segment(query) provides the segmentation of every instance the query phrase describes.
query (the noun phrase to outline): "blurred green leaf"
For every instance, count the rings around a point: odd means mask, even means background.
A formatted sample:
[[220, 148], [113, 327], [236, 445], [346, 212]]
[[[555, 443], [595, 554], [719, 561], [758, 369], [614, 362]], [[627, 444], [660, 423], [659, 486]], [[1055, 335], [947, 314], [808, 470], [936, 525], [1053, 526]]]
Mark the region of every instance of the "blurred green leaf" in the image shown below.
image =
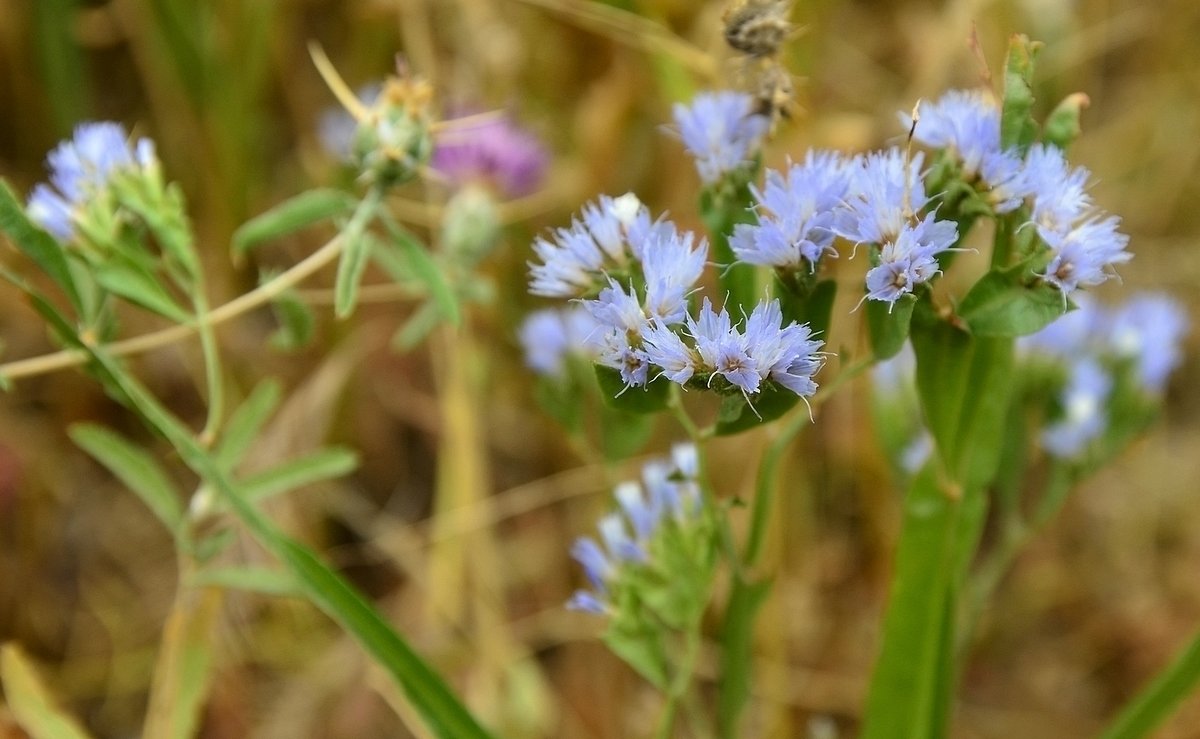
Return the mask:
[[346, 318], [354, 311], [362, 278], [370, 259], [371, 241], [359, 234], [344, 232], [342, 237], [344, 241], [344, 246], [336, 272], [334, 293], [335, 315], [339, 318]]
[[181, 308], [153, 274], [127, 260], [114, 258], [94, 267], [93, 272], [97, 282], [108, 291], [136, 305], [180, 324], [191, 323], [192, 317]]
[[735, 318], [744, 312], [748, 315], [759, 300], [758, 281], [758, 270], [755, 265], [739, 263], [729, 244], [729, 239], [738, 223], [754, 223], [755, 217], [749, 206], [753, 201], [747, 182], [726, 191], [717, 191], [710, 187], [704, 188], [701, 193], [699, 206], [700, 214], [708, 232], [710, 245], [710, 259], [720, 265], [718, 273], [718, 293], [725, 298], [724, 307]]
[[269, 337], [268, 342], [272, 348], [282, 351], [294, 351], [308, 346], [313, 340], [315, 329], [315, 318], [312, 310], [307, 303], [300, 299], [294, 290], [286, 290], [271, 302], [273, 312], [279, 324], [278, 329]]
[[358, 201], [349, 194], [339, 190], [329, 189], [314, 189], [299, 194], [244, 223], [233, 235], [232, 246], [235, 255], [240, 255], [260, 244], [286, 235], [306, 227], [337, 216], [350, 213]]
[[1037, 125], [1032, 116], [1032, 110], [1035, 101], [1032, 86], [1032, 79], [1035, 59], [1042, 46], [1039, 42], [1032, 42], [1022, 34], [1015, 34], [1010, 37], [1009, 49], [1005, 64], [1004, 87], [1001, 121], [1001, 146], [1007, 149], [1015, 148], [1024, 153], [1036, 137]]
[[333, 447], [317, 450], [297, 459], [286, 462], [265, 471], [251, 475], [238, 483], [239, 489], [247, 501], [258, 501], [314, 483], [342, 476], [355, 470], [358, 465], [358, 455], [352, 449]]
[[144, 502], [172, 532], [176, 532], [182, 524], [184, 513], [180, 502], [181, 496], [175, 485], [154, 457], [133, 443], [105, 427], [88, 423], [82, 423], [71, 426], [69, 433], [73, 441], [105, 467]]
[[729, 435], [741, 432], [779, 418], [794, 407], [800, 402], [800, 396], [791, 391], [772, 382], [764, 382], [760, 387], [760, 391], [749, 399], [740, 394], [725, 396], [722, 400], [715, 429], [716, 435]]
[[222, 470], [229, 471], [238, 463], [250, 448], [265, 423], [277, 407], [281, 397], [282, 391], [279, 381], [273, 378], [268, 378], [259, 382], [251, 393], [233, 413], [226, 423], [218, 439], [214, 453], [214, 461]]
[[406, 260], [413, 276], [423, 283], [444, 318], [453, 325], [458, 325], [461, 321], [461, 313], [456, 296], [441, 268], [418, 239], [390, 218], [383, 219], [395, 243]]
[[833, 304], [837, 293], [837, 285], [835, 280], [829, 279], [821, 280], [801, 291], [788, 284], [776, 270], [774, 277], [775, 285], [774, 294], [780, 301], [784, 324], [794, 321], [801, 324], [808, 324], [815, 337], [827, 339], [831, 320]]
[[32, 36], [46, 92], [45, 99], [53, 109], [56, 132], [65, 137], [75, 123], [85, 119], [90, 106], [90, 86], [86, 75], [84, 53], [76, 38], [77, 14], [80, 10], [78, 0], [39, 0], [27, 6], [32, 10], [34, 27]]
[[717, 710], [718, 736], [724, 739], [735, 739], [743, 735], [739, 730], [739, 718], [750, 695], [752, 677], [754, 624], [758, 612], [770, 593], [771, 581], [766, 579], [753, 582], [747, 580], [745, 573], [736, 573], [721, 630], [720, 676]]
[[0, 681], [3, 685], [5, 700], [19, 726], [33, 739], [88, 739], [88, 735], [73, 718], [56, 705], [49, 691], [43, 684], [34, 667], [16, 644], [8, 643], [0, 647]]
[[607, 406], [616, 410], [634, 414], [655, 413], [666, 408], [670, 397], [669, 383], [664, 380], [650, 383], [641, 387], [627, 387], [619, 371], [605, 366], [595, 365], [595, 371], [602, 397]]
[[911, 295], [905, 295], [893, 303], [867, 299], [865, 304], [870, 342], [875, 359], [882, 360], [894, 357], [902, 348], [909, 335], [912, 316], [918, 299]]
[[[652, 415], [622, 412], [605, 405], [601, 408], [601, 445], [605, 458], [614, 461], [627, 458], [638, 452], [646, 443], [654, 432], [656, 418]], [[580, 400], [578, 396], [573, 399], [577, 408]]]
[[0, 229], [13, 243], [20, 250], [62, 288], [77, 312], [82, 312], [82, 302], [63, 247], [50, 235], [30, 221], [22, 205], [6, 181], [0, 180]]
[[1122, 709], [1110, 727], [1101, 735], [1101, 739], [1137, 739], [1149, 735], [1175, 711], [1183, 700], [1193, 695], [1200, 680], [1200, 635], [1195, 635], [1172, 662], [1156, 675], [1150, 683]]
[[441, 321], [442, 315], [436, 303], [431, 300], [421, 304], [397, 330], [391, 341], [391, 347], [400, 352], [409, 352], [426, 339]]
[[1044, 281], [1028, 286], [1022, 284], [1022, 268], [1018, 266], [1010, 269], [994, 268], [977, 281], [958, 306], [957, 313], [974, 335], [996, 337], [1015, 337], [1035, 333], [1064, 314], [1069, 309], [1061, 291]]

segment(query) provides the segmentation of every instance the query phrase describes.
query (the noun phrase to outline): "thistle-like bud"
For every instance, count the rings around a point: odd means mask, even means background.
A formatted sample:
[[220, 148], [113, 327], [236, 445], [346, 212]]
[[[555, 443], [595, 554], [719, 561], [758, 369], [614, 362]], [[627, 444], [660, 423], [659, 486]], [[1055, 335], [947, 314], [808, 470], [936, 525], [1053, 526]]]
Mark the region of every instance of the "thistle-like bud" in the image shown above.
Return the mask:
[[365, 180], [387, 186], [403, 183], [414, 178], [422, 167], [426, 165], [432, 153], [431, 119], [429, 110], [433, 89], [424, 80], [392, 77], [385, 81], [383, 88], [375, 102], [367, 111], [365, 118], [359, 121], [351, 148], [352, 159]]

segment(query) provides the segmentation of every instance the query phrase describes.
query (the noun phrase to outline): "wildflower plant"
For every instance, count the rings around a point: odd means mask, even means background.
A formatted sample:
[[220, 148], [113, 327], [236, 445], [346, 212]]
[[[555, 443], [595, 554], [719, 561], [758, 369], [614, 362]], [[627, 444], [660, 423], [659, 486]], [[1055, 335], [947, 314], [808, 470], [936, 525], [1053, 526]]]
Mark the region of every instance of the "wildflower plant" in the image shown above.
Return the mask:
[[[1011, 42], [1002, 91], [955, 90], [898, 115], [905, 140], [886, 150], [853, 153], [813, 150], [761, 174], [762, 151], [772, 127], [746, 94], [705, 92], [673, 110], [678, 137], [696, 162], [707, 240], [685, 232], [629, 195], [589, 203], [572, 224], [534, 241], [530, 293], [582, 306], [591, 330], [572, 341], [576, 357], [590, 357], [607, 402], [632, 414], [670, 410], [703, 459], [707, 439], [785, 419], [761, 460], [745, 538], [718, 551], [733, 573], [719, 628], [720, 668], [714, 719], [718, 736], [741, 736], [741, 713], [748, 700], [753, 622], [770, 582], [758, 572], [775, 471], [791, 440], [809, 422], [819, 383], [834, 386], [875, 364], [874, 420], [882, 442], [907, 488], [895, 575], [863, 718], [863, 737], [945, 736], [957, 670], [955, 665], [981, 607], [1019, 549], [1058, 509], [1070, 487], [1122, 449], [1154, 416], [1164, 378], [1176, 361], [1186, 321], [1167, 298], [1138, 296], [1126, 308], [1102, 309], [1084, 291], [1108, 281], [1131, 256], [1118, 217], [1103, 211], [1089, 193], [1090, 173], [1066, 158], [1086, 97], [1071, 95], [1040, 124], [1033, 119], [1032, 73], [1038, 45], [1018, 36]], [[618, 595], [644, 586], [633, 574], [660, 564], [646, 549], [648, 499], [634, 488], [618, 488], [622, 512], [601, 519], [601, 543], [584, 538], [572, 550], [592, 588], [572, 597], [570, 607], [608, 618], [610, 648], [668, 695], [660, 735], [668, 736], [680, 689], [664, 682], [656, 640], [631, 650], [630, 635], [654, 633], [668, 619]], [[865, 314], [869, 351], [830, 381], [821, 375], [838, 284], [831, 272], [865, 260], [856, 307]], [[975, 251], [972, 231], [991, 230], [990, 267], [957, 296], [938, 283], [962, 251]], [[565, 345], [557, 323], [540, 345], [522, 333], [531, 365], [556, 366], [545, 350]], [[719, 410], [706, 426], [683, 398], [711, 394], [721, 399]], [[727, 514], [699, 475], [704, 518], [719, 521]], [[990, 516], [1004, 532], [998, 544], [982, 545], [980, 532]], [[695, 612], [684, 610], [675, 622], [702, 628]], [[809, 407], [786, 416], [802, 398]], [[673, 576], [688, 580], [681, 562]]]

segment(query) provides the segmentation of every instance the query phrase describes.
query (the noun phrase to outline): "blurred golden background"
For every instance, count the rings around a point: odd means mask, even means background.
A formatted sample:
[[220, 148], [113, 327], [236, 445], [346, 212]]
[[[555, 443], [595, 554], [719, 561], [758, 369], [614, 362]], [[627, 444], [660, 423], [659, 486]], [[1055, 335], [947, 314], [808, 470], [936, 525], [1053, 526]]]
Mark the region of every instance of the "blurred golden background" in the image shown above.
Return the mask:
[[[482, 413], [488, 499], [446, 526], [430, 521], [437, 459], [457, 452], [444, 440], [431, 353], [389, 349], [388, 338], [415, 307], [395, 298], [364, 304], [351, 322], [333, 320], [323, 274], [301, 294], [317, 307], [317, 339], [307, 348], [287, 355], [265, 347], [274, 319], [264, 309], [220, 329], [227, 371], [242, 395], [263, 375], [285, 381], [286, 406], [255, 455], [272, 460], [331, 440], [360, 449], [363, 463], [355, 475], [272, 503], [272, 515], [352, 577], [502, 736], [619, 737], [647, 735], [659, 705], [653, 692], [599, 644], [600, 620], [561, 607], [581, 577], [567, 553], [573, 537], [590, 532], [611, 481], [636, 474], [636, 460], [614, 473], [578, 455], [536, 405], [514, 336], [517, 324], [538, 302], [524, 294], [532, 234], [560, 224], [595, 194], [634, 191], [652, 208], [696, 229], [696, 175], [677, 140], [665, 132], [671, 105], [702, 89], [735, 85], [747, 75], [720, 38], [724, 2], [692, 0], [107, 0], [0, 0], [0, 174], [21, 193], [45, 178], [44, 155], [81, 120], [117, 119], [156, 141], [168, 175], [182, 184], [205, 255], [214, 304], [254, 287], [258, 271], [229, 257], [230, 234], [243, 220], [302, 190], [347, 180], [317, 140], [320, 115], [336, 103], [308, 58], [307, 43], [317, 40], [352, 87], [394, 71], [396, 54], [433, 83], [439, 107], [504, 108], [544, 139], [554, 156], [551, 175], [532, 218], [512, 226], [484, 268], [497, 289], [493, 305], [470, 316], [488, 401]], [[796, 1], [785, 64], [796, 76], [796, 111], [768, 148], [768, 166], [817, 145], [862, 151], [898, 140], [896, 112], [950, 88], [977, 84], [982, 69], [968, 42], [973, 31], [994, 74], [1001, 68], [1007, 36], [1020, 31], [1046, 44], [1035, 75], [1041, 115], [1069, 92], [1084, 91], [1092, 100], [1070, 159], [1093, 170], [1098, 204], [1122, 217], [1135, 259], [1097, 293], [1113, 301], [1138, 288], [1167, 291], [1200, 318], [1200, 5], [1192, 0]], [[1130, 451], [1077, 490], [1060, 519], [1023, 555], [986, 614], [963, 677], [953, 734], [963, 737], [1089, 737], [1200, 626], [1200, 342], [1193, 331], [1160, 423]], [[166, 455], [166, 447], [75, 370], [22, 379], [0, 401], [0, 640], [21, 643], [67, 709], [98, 737], [134, 736], [142, 724], [156, 651], [177, 582], [173, 543], [142, 504], [70, 442], [64, 429], [77, 420], [101, 420]], [[863, 378], [826, 403], [787, 461], [771, 546], [777, 584], [760, 626], [760, 673], [747, 727], [759, 736], [854, 736], [872, 659], [898, 523], [898, 493], [870, 434]], [[201, 737], [423, 737], [420, 724], [347, 638], [303, 600], [229, 592], [215, 631], [216, 678], [203, 717]], [[137, 358], [139, 372], [181, 415], [199, 415], [200, 351], [185, 342]], [[0, 291], [3, 362], [54, 351], [39, 320], [14, 290]], [[766, 430], [716, 441], [714, 478], [723, 495], [747, 497]], [[831, 348], [850, 360], [863, 350], [861, 315], [848, 313], [864, 260], [840, 261], [847, 310], [835, 314]], [[332, 234], [315, 229], [259, 250], [256, 265], [287, 267]], [[1200, 697], [1178, 712], [1161, 737], [1200, 737]], [[646, 451], [662, 452], [680, 434], [664, 421]], [[442, 557], [463, 559], [452, 582], [432, 580]], [[153, 329], [156, 321], [130, 312], [122, 335]], [[267, 558], [246, 541], [236, 555], [253, 563]], [[23, 736], [0, 709], [0, 736]], [[408, 218], [420, 230], [429, 214], [418, 208]], [[0, 258], [20, 269], [15, 249]]]

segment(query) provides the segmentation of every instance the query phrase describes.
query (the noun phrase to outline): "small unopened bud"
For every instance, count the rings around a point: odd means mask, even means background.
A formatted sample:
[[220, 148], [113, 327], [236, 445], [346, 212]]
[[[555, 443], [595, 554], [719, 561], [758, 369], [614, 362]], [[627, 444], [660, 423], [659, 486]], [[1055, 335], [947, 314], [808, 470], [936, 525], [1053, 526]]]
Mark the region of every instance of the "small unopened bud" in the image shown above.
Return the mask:
[[499, 218], [493, 195], [486, 187], [472, 184], [462, 187], [447, 203], [443, 216], [441, 240], [444, 250], [459, 264], [471, 265], [486, 257], [495, 246], [499, 229]]

